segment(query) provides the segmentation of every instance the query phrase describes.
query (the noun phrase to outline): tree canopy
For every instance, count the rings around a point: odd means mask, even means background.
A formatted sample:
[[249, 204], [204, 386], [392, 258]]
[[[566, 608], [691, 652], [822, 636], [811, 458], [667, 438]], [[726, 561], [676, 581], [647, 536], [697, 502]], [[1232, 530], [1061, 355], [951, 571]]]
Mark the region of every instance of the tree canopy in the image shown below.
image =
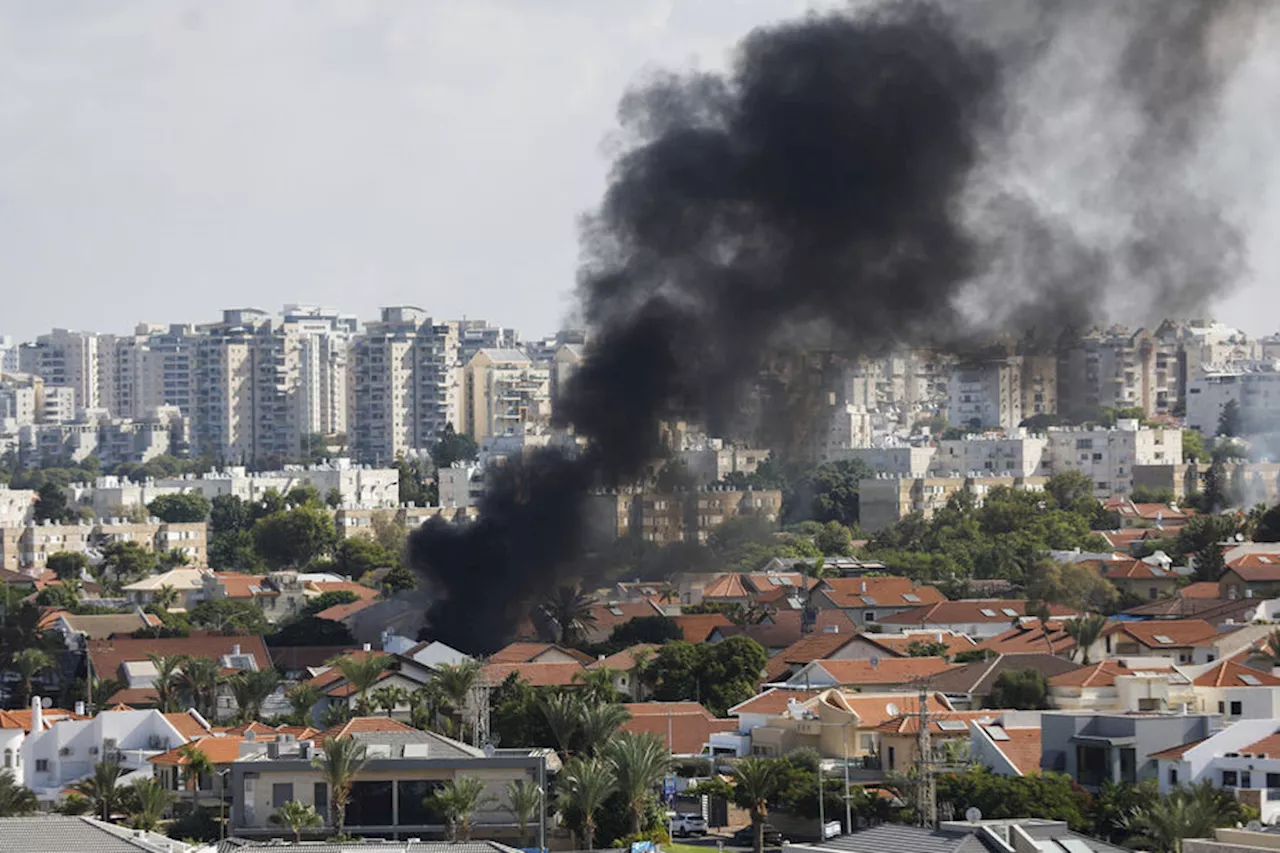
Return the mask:
[[148, 509], [152, 515], [164, 522], [175, 523], [204, 522], [209, 517], [211, 502], [201, 494], [196, 493], [161, 495], [148, 504]]

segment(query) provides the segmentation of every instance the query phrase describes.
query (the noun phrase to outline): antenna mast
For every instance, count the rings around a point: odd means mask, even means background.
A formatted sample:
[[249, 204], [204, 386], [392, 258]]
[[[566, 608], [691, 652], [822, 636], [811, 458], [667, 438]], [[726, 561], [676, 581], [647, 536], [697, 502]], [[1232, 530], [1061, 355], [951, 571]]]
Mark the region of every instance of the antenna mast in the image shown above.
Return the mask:
[[918, 709], [919, 729], [917, 739], [916, 769], [917, 773], [916, 786], [917, 824], [926, 827], [935, 827], [937, 822], [936, 778], [932, 754], [928, 707], [929, 685], [928, 681], [921, 681], [919, 690]]

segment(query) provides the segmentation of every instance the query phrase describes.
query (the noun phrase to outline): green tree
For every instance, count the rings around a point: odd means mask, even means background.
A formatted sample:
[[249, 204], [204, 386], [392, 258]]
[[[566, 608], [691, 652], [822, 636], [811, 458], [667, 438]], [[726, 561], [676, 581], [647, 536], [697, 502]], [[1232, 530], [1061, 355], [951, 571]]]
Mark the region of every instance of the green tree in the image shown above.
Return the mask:
[[450, 842], [470, 841], [471, 817], [485, 802], [485, 784], [475, 777], [460, 776], [446, 782], [430, 794], [426, 799], [426, 805], [445, 817]]
[[325, 495], [324, 501], [327, 506], [332, 509], [337, 509], [341, 507], [343, 502], [343, 497], [340, 489], [333, 487], [328, 490]]
[[1184, 426], [1182, 433], [1182, 449], [1184, 461], [1193, 462], [1206, 458], [1203, 436], [1198, 430]]
[[946, 658], [950, 656], [950, 647], [944, 642], [916, 640], [908, 644], [906, 651], [909, 657], [939, 657]]
[[1259, 517], [1252, 537], [1254, 542], [1280, 542], [1280, 503], [1264, 511]]
[[427, 474], [421, 461], [416, 458], [408, 459], [402, 456], [397, 456], [396, 467], [398, 471], [398, 495], [399, 503], [403, 505], [428, 506], [435, 502], [430, 500], [427, 482]]
[[825, 556], [851, 556], [853, 552], [853, 535], [850, 528], [836, 521], [828, 521], [814, 537], [814, 543]]
[[37, 497], [33, 509], [34, 519], [38, 522], [49, 521], [55, 523], [64, 523], [74, 520], [75, 512], [69, 507], [67, 497], [63, 488], [50, 480], [39, 486], [37, 490]]
[[672, 756], [663, 741], [651, 733], [623, 732], [612, 738], [604, 749], [603, 754], [613, 771], [617, 788], [625, 800], [631, 835], [640, 834], [644, 809], [653, 797], [653, 790], [669, 771]]
[[392, 595], [405, 591], [415, 589], [417, 585], [417, 579], [413, 572], [402, 565], [397, 564], [384, 576], [382, 585]]
[[289, 689], [285, 695], [293, 710], [295, 724], [306, 725], [312, 721], [313, 710], [324, 696], [316, 686], [303, 682]]
[[11, 661], [13, 666], [19, 673], [21, 680], [25, 702], [29, 703], [33, 694], [33, 682], [36, 676], [53, 667], [54, 662], [50, 654], [39, 648], [24, 648], [13, 655]]
[[449, 468], [454, 462], [465, 461], [473, 461], [478, 458], [478, 447], [474, 439], [469, 435], [457, 433], [450, 421], [445, 426], [431, 452], [431, 458], [437, 468]]
[[293, 507], [306, 506], [320, 507], [324, 504], [317, 488], [310, 484], [301, 484], [291, 489], [286, 496], [286, 503]]
[[460, 729], [463, 715], [467, 709], [472, 691], [478, 682], [482, 671], [482, 666], [478, 660], [469, 659], [456, 664], [442, 664], [437, 669], [434, 682], [441, 696], [453, 713]]
[[775, 760], [753, 757], [748, 757], [739, 761], [732, 769], [732, 783], [735, 802], [749, 810], [753, 832], [753, 853], [762, 853], [764, 846], [763, 831], [768, 812], [768, 802], [780, 793], [785, 783], [781, 764]]
[[567, 760], [573, 750], [581, 729], [583, 710], [581, 699], [573, 694], [553, 694], [542, 696], [541, 710], [559, 750], [562, 760]]
[[263, 567], [263, 562], [256, 552], [253, 534], [245, 529], [211, 533], [207, 551], [209, 564], [213, 569], [243, 571], [249, 571]]
[[600, 759], [575, 757], [565, 763], [558, 777], [560, 789], [559, 799], [561, 811], [574, 817], [581, 831], [579, 841], [580, 849], [594, 849], [598, 814], [605, 802], [615, 790], [615, 777], [608, 763]]
[[157, 566], [157, 557], [153, 551], [134, 541], [117, 541], [108, 544], [102, 548], [104, 574], [109, 574], [121, 584], [133, 583], [152, 574]]
[[1237, 400], [1231, 398], [1223, 407], [1220, 413], [1217, 425], [1217, 435], [1221, 437], [1235, 437], [1243, 434], [1242, 418], [1239, 404]]
[[291, 509], [273, 513], [258, 520], [253, 529], [255, 549], [269, 567], [276, 568], [303, 567], [316, 558], [330, 554], [339, 540], [332, 516], [323, 508], [308, 504]]
[[187, 493], [183, 494], [171, 494], [159, 496], [146, 506], [152, 515], [166, 523], [184, 523], [203, 522], [208, 519], [211, 509], [211, 501], [199, 493]]
[[1019, 710], [1037, 710], [1047, 707], [1048, 682], [1044, 675], [1037, 670], [1026, 669], [1022, 670], [1006, 670], [997, 677], [987, 701], [988, 707], [995, 708]]
[[238, 708], [237, 717], [244, 724], [260, 718], [263, 703], [273, 694], [279, 685], [279, 674], [273, 669], [240, 672], [230, 677], [229, 683]]
[[371, 696], [373, 705], [386, 711], [387, 716], [391, 718], [397, 706], [409, 703], [410, 696], [408, 690], [399, 686], [386, 686], [374, 691]]
[[201, 715], [210, 720], [215, 719], [218, 687], [224, 681], [219, 662], [210, 658], [191, 658], [185, 662], [178, 680], [179, 687], [190, 703]]
[[812, 494], [811, 518], [821, 522], [834, 521], [847, 526], [857, 525], [859, 521], [859, 484], [861, 480], [874, 478], [876, 472], [860, 460], [845, 460], [819, 465], [808, 477], [805, 485], [800, 487], [797, 491], [807, 491]]
[[505, 808], [517, 822], [520, 844], [525, 846], [529, 839], [528, 827], [538, 817], [543, 801], [543, 792], [537, 784], [528, 779], [516, 779], [508, 782], [505, 791]]
[[397, 562], [396, 556], [390, 553], [375, 539], [359, 536], [352, 536], [342, 540], [334, 550], [334, 571], [339, 574], [356, 579], [361, 579], [367, 574], [378, 570], [395, 566]]
[[1217, 789], [1207, 780], [1172, 792], [1165, 796], [1158, 797], [1131, 812], [1125, 827], [1131, 834], [1129, 844], [1151, 850], [1155, 853], [1180, 853], [1183, 839], [1212, 837], [1215, 828], [1233, 826], [1243, 822], [1247, 817], [1240, 803], [1227, 792]]
[[1093, 482], [1088, 476], [1077, 470], [1067, 470], [1054, 475], [1046, 482], [1045, 491], [1052, 496], [1056, 505], [1064, 509], [1074, 506], [1083, 499], [1093, 500]]
[[163, 713], [170, 713], [178, 709], [178, 673], [186, 662], [186, 658], [182, 655], [160, 656], [149, 653], [148, 658], [157, 672], [152, 685], [157, 697], [156, 708]]
[[590, 596], [586, 595], [576, 586], [561, 585], [543, 601], [540, 607], [541, 612], [545, 619], [554, 626], [559, 644], [566, 646], [574, 645], [582, 639], [584, 634], [597, 622], [593, 613], [594, 601]]
[[38, 802], [36, 795], [30, 790], [17, 781], [12, 771], [7, 769], [0, 772], [0, 817], [9, 817], [32, 814], [37, 810]]
[[357, 696], [357, 714], [366, 715], [371, 711], [367, 693], [391, 665], [394, 659], [389, 655], [377, 653], [368, 654], [351, 654], [335, 658], [328, 663], [340, 672], [344, 680], [351, 685]]
[[54, 572], [58, 579], [62, 581], [80, 578], [89, 567], [88, 557], [83, 553], [60, 551], [49, 555], [46, 561], [46, 568]]
[[323, 825], [323, 819], [317, 812], [314, 806], [291, 800], [279, 806], [269, 818], [271, 823], [288, 828], [293, 834], [295, 844], [301, 844], [301, 837], [304, 830], [316, 828]]
[[579, 743], [582, 753], [588, 756], [598, 756], [607, 744], [616, 737], [621, 727], [630, 717], [629, 712], [619, 704], [591, 704], [583, 702], [579, 705], [580, 711], [578, 726]]
[[1069, 620], [1064, 623], [1067, 634], [1076, 642], [1077, 650], [1081, 657], [1081, 664], [1087, 667], [1090, 663], [1089, 650], [1101, 637], [1107, 626], [1107, 620], [1104, 616], [1097, 614], [1089, 614], [1078, 618]]
[[213, 498], [210, 503], [209, 522], [210, 532], [214, 534], [241, 531], [249, 531], [253, 524], [253, 516], [250, 504], [235, 495], [220, 495]]
[[971, 807], [978, 808], [987, 819], [1026, 817], [1065, 821], [1074, 832], [1086, 832], [1090, 824], [1090, 797], [1067, 776], [1053, 773], [1042, 773], [1019, 777], [998, 776], [985, 768], [977, 768], [961, 773], [946, 773], [939, 776], [937, 782], [937, 797], [940, 802], [949, 802], [960, 813]]
[[80, 606], [83, 586], [79, 579], [51, 584], [38, 592], [35, 600], [37, 604], [43, 607], [50, 607], [74, 610]]
[[124, 792], [118, 783], [125, 770], [116, 762], [101, 762], [94, 766], [92, 775], [70, 786], [72, 790], [89, 800], [93, 804], [93, 808], [102, 821], [110, 821], [111, 817], [119, 808]]
[[360, 600], [360, 596], [350, 590], [342, 589], [340, 590], [328, 590], [308, 600], [302, 611], [304, 615], [310, 616], [332, 607], [356, 602]]
[[251, 602], [227, 599], [201, 601], [191, 611], [189, 616], [192, 626], [212, 629], [224, 635], [238, 635], [247, 634], [262, 635], [271, 631], [270, 624], [259, 607]]
[[131, 788], [126, 790], [128, 803], [129, 825], [135, 829], [150, 831], [156, 830], [165, 813], [176, 800], [177, 795], [163, 786], [158, 778], [135, 778], [132, 783]]
[[346, 810], [350, 797], [352, 784], [367, 762], [366, 750], [361, 742], [349, 736], [340, 738], [330, 738], [325, 741], [321, 752], [312, 759], [312, 764], [321, 770], [330, 791], [330, 808], [333, 825], [338, 836], [344, 836]]
[[349, 629], [342, 623], [313, 616], [302, 616], [283, 625], [266, 638], [268, 646], [354, 646], [356, 642]]
[[192, 813], [196, 810], [199, 793], [199, 782], [201, 778], [209, 778], [216, 772], [216, 768], [208, 755], [193, 742], [186, 744], [179, 749], [180, 765], [182, 773], [183, 783], [191, 795], [191, 807]]
[[722, 715], [731, 707], [753, 696], [769, 657], [759, 644], [747, 637], [736, 636], [715, 644], [692, 644], [676, 641], [661, 647], [648, 667], [649, 677], [653, 684], [653, 698], [659, 701], [701, 701], [713, 714]]

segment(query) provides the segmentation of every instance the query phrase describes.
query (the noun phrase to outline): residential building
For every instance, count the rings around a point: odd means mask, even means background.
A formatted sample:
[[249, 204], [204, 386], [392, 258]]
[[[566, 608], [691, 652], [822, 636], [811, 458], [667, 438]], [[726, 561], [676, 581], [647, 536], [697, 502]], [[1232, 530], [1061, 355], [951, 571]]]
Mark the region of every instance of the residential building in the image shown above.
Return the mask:
[[1045, 712], [1042, 717], [1042, 769], [1068, 775], [1088, 790], [1096, 791], [1107, 781], [1132, 784], [1156, 778], [1158, 770], [1156, 754], [1170, 748], [1209, 736], [1214, 728], [1213, 716], [1201, 714], [1149, 714], [1139, 715], [1099, 712]]
[[710, 485], [720, 481], [730, 474], [753, 474], [770, 456], [770, 450], [739, 447], [733, 445], [725, 446], [720, 441], [711, 441], [706, 448], [683, 450], [677, 453], [676, 458], [683, 462], [690, 474], [698, 485]]
[[83, 554], [93, 552], [113, 542], [132, 541], [154, 551], [181, 550], [192, 562], [205, 562], [207, 553], [206, 525], [202, 523], [129, 522], [118, 519], [105, 519], [98, 523], [56, 524], [28, 524], [21, 528], [5, 528], [3, 532], [17, 535], [0, 537], [0, 557], [6, 570], [15, 571], [21, 566], [43, 567], [50, 554], [65, 551]]
[[[970, 725], [978, 723], [994, 723], [1001, 713], [997, 710], [964, 710], [933, 713], [927, 715], [931, 748], [928, 759], [941, 770], [949, 765], [958, 766], [964, 763], [970, 739]], [[914, 767], [920, 753], [918, 748], [921, 734], [920, 714], [899, 714], [876, 727], [882, 759], [882, 769], [886, 772], [906, 773]]]
[[72, 393], [72, 416], [76, 409], [92, 409], [100, 406], [98, 336], [92, 333], [55, 329], [51, 333], [39, 336], [33, 343], [23, 344], [19, 349], [19, 370], [24, 373], [33, 374], [43, 379], [47, 390], [54, 387], [68, 388]]
[[[345, 707], [358, 714], [371, 712], [370, 697], [373, 692], [384, 687], [394, 687], [403, 689], [407, 695], [423, 687], [434, 675], [435, 669], [407, 657], [376, 652], [367, 644], [363, 650], [350, 652], [345, 656], [351, 658], [385, 657], [388, 664], [375, 683], [363, 694], [359, 693], [353, 684], [347, 681], [338, 667], [327, 664], [306, 683], [320, 691], [324, 698], [313, 708], [312, 715], [313, 722], [322, 719], [327, 711], [335, 705]], [[411, 700], [407, 700], [392, 709], [390, 716], [406, 720], [410, 718]]]
[[[1000, 654], [1042, 653], [1072, 658], [1081, 652], [1075, 641], [1066, 630], [1064, 622], [1056, 620], [1023, 619], [1005, 632], [981, 641], [976, 648]], [[1087, 650], [1092, 660], [1111, 652], [1110, 638], [1117, 628], [1109, 626], [1098, 641]]]
[[1035, 671], [1050, 679], [1079, 670], [1080, 666], [1062, 657], [1046, 653], [1030, 653], [999, 654], [985, 660], [981, 660], [955, 667], [930, 677], [930, 689], [945, 695], [952, 706], [958, 710], [973, 710], [988, 707], [988, 699], [1001, 675], [1006, 672]]
[[1180, 583], [1193, 572], [1188, 568], [1171, 566], [1169, 557], [1161, 551], [1144, 558], [1128, 560], [1107, 566], [1103, 574], [1122, 595], [1152, 601], [1162, 598], [1171, 598], [1177, 594]]
[[935, 587], [917, 584], [908, 578], [896, 577], [867, 577], [863, 578], [824, 578], [813, 591], [812, 604], [821, 610], [840, 609], [860, 629], [872, 624], [884, 622], [895, 615], [925, 606], [933, 606], [945, 601], [945, 596]]
[[1165, 619], [1122, 623], [1114, 637], [1114, 655], [1173, 657], [1181, 664], [1198, 664], [1211, 663], [1246, 650], [1269, 633], [1267, 625], [1224, 625], [1220, 628], [1203, 619]]
[[632, 700], [637, 703], [643, 703], [649, 692], [640, 673], [644, 665], [654, 657], [661, 647], [656, 644], [637, 644], [610, 655], [602, 657], [587, 666], [587, 670], [606, 670], [612, 673], [613, 688], [622, 696]]
[[781, 516], [782, 494], [776, 490], [731, 490], [720, 486], [693, 491], [666, 493], [624, 491], [596, 494], [588, 496], [589, 537], [600, 547], [630, 535], [661, 546], [681, 541], [705, 543], [713, 530], [732, 518], [743, 516], [755, 516], [775, 525]]
[[98, 458], [104, 466], [116, 466], [124, 463], [141, 464], [162, 455], [183, 455], [187, 450], [190, 425], [176, 407], [164, 407], [153, 411], [147, 418], [138, 421], [106, 417], [105, 412], [82, 412], [79, 418], [68, 417], [60, 420], [22, 426], [17, 430], [19, 462], [27, 466], [35, 466], [51, 460], [79, 463], [91, 456]]
[[42, 420], [44, 409], [45, 386], [41, 378], [33, 375], [14, 372], [1, 372], [0, 377], [0, 432], [7, 434], [15, 434], [20, 427], [33, 425]]
[[326, 820], [326, 826], [313, 831], [318, 838], [333, 834], [328, 824], [331, 794], [322, 771], [312, 763], [312, 757], [322, 751], [322, 741], [352, 737], [362, 744], [368, 759], [352, 784], [346, 815], [346, 832], [360, 836], [441, 836], [445, 830], [444, 821], [427, 803], [430, 793], [445, 782], [464, 776], [481, 780], [486, 785], [481, 807], [471, 816], [475, 832], [486, 837], [517, 840], [518, 828], [506, 807], [506, 787], [511, 780], [528, 780], [547, 791], [549, 775], [560, 767], [552, 749], [497, 749], [489, 751], [384, 718], [358, 718], [324, 733], [314, 741], [283, 738], [264, 742], [242, 739], [242, 755], [233, 762], [229, 782], [232, 800], [230, 831], [240, 837], [280, 835], [282, 830], [268, 819], [287, 800], [313, 806]]
[[1039, 773], [1042, 753], [1041, 728], [1041, 711], [1001, 711], [993, 723], [977, 721], [970, 723], [970, 758], [977, 764], [985, 767], [997, 775], [1012, 777], [1035, 775]]
[[1180, 346], [1172, 330], [1162, 329], [1153, 334], [1144, 329], [1132, 331], [1122, 327], [1096, 329], [1079, 336], [1064, 336], [1058, 352], [1057, 387], [1059, 412], [1074, 419], [1095, 416], [1101, 407], [1114, 409], [1141, 408], [1147, 417], [1170, 414], [1182, 399]]
[[1176, 667], [1173, 658], [1138, 658], [1108, 659], [1049, 677], [1049, 699], [1053, 707], [1064, 710], [1089, 710], [1159, 712], [1174, 710], [1183, 707], [1198, 710], [1190, 679]]
[[485, 469], [481, 465], [471, 462], [455, 462], [451, 467], [437, 468], [436, 477], [438, 492], [438, 502], [441, 507], [456, 508], [467, 508], [479, 505], [485, 493], [486, 487]]
[[1049, 448], [1054, 474], [1074, 470], [1085, 474], [1094, 484], [1094, 495], [1100, 498], [1129, 495], [1133, 490], [1134, 466], [1167, 464], [1178, 465], [1183, 462], [1181, 428], [1140, 426], [1138, 420], [1120, 419], [1113, 428], [1053, 427], [1048, 430]]
[[1269, 831], [1233, 828], [1219, 828], [1213, 830], [1212, 838], [1199, 839], [1187, 838], [1181, 841], [1181, 850], [1185, 853], [1263, 853], [1275, 849], [1275, 834]]
[[1228, 403], [1234, 403], [1239, 408], [1240, 422], [1246, 433], [1274, 431], [1274, 425], [1280, 422], [1280, 362], [1272, 361], [1233, 365], [1229, 368], [1195, 375], [1188, 380], [1185, 426], [1199, 431], [1207, 437], [1216, 437], [1222, 412]]
[[1005, 358], [958, 364], [952, 368], [948, 389], [947, 419], [949, 423], [977, 430], [987, 427], [1016, 428], [1025, 417], [1022, 406], [1022, 366], [1020, 356], [1010, 356]]
[[0, 820], [0, 848], [43, 853], [43, 851], [96, 851], [100, 853], [197, 853], [196, 847], [170, 838], [160, 833], [133, 829], [87, 816], [42, 815], [27, 817], [6, 817]]
[[1052, 475], [1047, 436], [1028, 434], [1025, 429], [1007, 430], [1004, 435], [975, 435], [960, 439], [944, 439], [937, 442], [936, 451], [930, 459], [929, 474], [934, 477], [1012, 476], [1025, 478]]
[[[121, 703], [131, 706], [144, 706], [155, 703], [157, 699], [153, 685], [157, 672], [150, 659], [151, 655], [162, 657], [184, 656], [218, 661], [223, 668], [239, 671], [261, 671], [271, 667], [271, 658], [261, 636], [247, 635], [193, 634], [189, 637], [92, 640], [87, 642], [88, 661], [95, 679], [119, 679], [125, 686], [111, 697], [98, 697], [109, 706]], [[219, 689], [216, 716], [220, 719], [232, 716], [237, 708], [229, 689]]]
[[1207, 781], [1213, 786], [1231, 792], [1242, 803], [1258, 811], [1262, 821], [1271, 826], [1280, 818], [1280, 734], [1275, 719], [1249, 719], [1237, 722], [1204, 738], [1191, 738], [1156, 754], [1160, 792], [1165, 795], [1181, 787]]
[[878, 473], [904, 477], [923, 477], [929, 474], [938, 448], [932, 445], [918, 446], [902, 444], [895, 444], [882, 447], [851, 447], [832, 454], [833, 460], [846, 461], [860, 461]]
[[163, 625], [159, 617], [136, 608], [132, 612], [99, 614], [75, 614], [68, 611], [58, 612], [43, 630], [47, 632], [56, 632], [63, 637], [67, 648], [74, 650], [82, 649], [87, 640], [104, 640], [116, 636], [131, 636], [134, 632]]
[[859, 481], [860, 527], [866, 532], [876, 532], [918, 511], [928, 519], [937, 510], [945, 507], [952, 496], [959, 492], [968, 492], [980, 506], [988, 492], [999, 487], [1030, 491], [1042, 491], [1048, 477], [981, 476], [957, 477], [904, 477], [884, 476]]
[[[918, 630], [943, 631], [965, 635], [977, 639], [985, 639], [997, 636], [1007, 631], [1011, 623], [1031, 617], [1028, 601], [1021, 599], [974, 599], [972, 600], [942, 601], [902, 610], [895, 614], [881, 616], [878, 621], [891, 629], [900, 627]], [[1078, 613], [1062, 605], [1046, 604], [1049, 616], [1056, 620], [1077, 618]]]
[[1228, 561], [1225, 570], [1218, 580], [1220, 599], [1257, 599], [1261, 601], [1280, 597], [1280, 550], [1270, 553], [1247, 553]]
[[380, 322], [366, 324], [364, 332], [353, 341], [350, 355], [351, 373], [351, 448], [358, 460], [386, 465], [401, 455], [412, 455], [430, 450], [445, 425], [451, 423], [461, 431], [462, 422], [460, 324], [433, 320], [423, 309], [408, 306], [382, 308]]
[[482, 348], [464, 364], [463, 375], [462, 431], [480, 443], [498, 436], [541, 431], [550, 425], [550, 372], [548, 368], [536, 365], [521, 351], [514, 349], [494, 349]]
[[878, 660], [855, 660], [841, 659], [815, 660], [803, 666], [786, 680], [785, 685], [794, 689], [805, 689], [831, 687], [880, 691], [907, 688], [957, 666], [941, 657], [909, 657]]
[[631, 717], [622, 725], [622, 731], [652, 734], [662, 740], [672, 754], [678, 756], [694, 756], [702, 754], [711, 742], [712, 734], [737, 732], [738, 721], [731, 719], [718, 719], [698, 702], [661, 702], [651, 701], [623, 704]]

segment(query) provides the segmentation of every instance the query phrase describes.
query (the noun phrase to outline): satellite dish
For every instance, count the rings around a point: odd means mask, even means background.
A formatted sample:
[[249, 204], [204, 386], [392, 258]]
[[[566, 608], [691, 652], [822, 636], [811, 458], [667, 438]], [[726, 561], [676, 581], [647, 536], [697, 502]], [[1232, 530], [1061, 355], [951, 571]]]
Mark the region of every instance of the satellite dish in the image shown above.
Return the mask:
[[900, 715], [900, 708], [895, 703], [891, 702], [886, 705], [886, 711], [888, 715], [892, 717]]
[[1262, 823], [1258, 820], [1250, 820], [1246, 825], [1245, 829], [1252, 831], [1262, 831], [1264, 827]]
[[496, 752], [495, 746], [491, 743], [486, 743], [483, 748], [483, 752], [486, 758], [492, 758]]
[[965, 818], [968, 822], [975, 823], [983, 819], [981, 810], [975, 807], [969, 807], [965, 813]]
[[51, 697], [43, 697], [41, 700], [41, 707], [44, 709], [48, 709], [52, 707], [53, 702]]
[[869, 658], [869, 662], [872, 667], [877, 667], [880, 662], [880, 656], [874, 655]]

